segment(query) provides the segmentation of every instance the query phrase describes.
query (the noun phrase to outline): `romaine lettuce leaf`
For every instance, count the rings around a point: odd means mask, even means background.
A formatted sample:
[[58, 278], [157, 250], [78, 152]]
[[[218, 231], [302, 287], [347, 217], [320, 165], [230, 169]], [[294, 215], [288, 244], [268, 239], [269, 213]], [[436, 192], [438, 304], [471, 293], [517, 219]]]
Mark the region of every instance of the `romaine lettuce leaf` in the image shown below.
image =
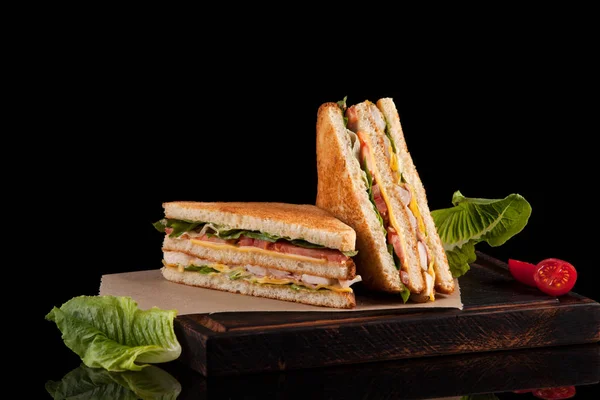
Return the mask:
[[404, 286], [404, 288], [400, 293], [400, 294], [402, 298], [404, 303], [406, 303], [410, 297], [410, 290], [407, 288], [409, 287]]
[[76, 399], [119, 400], [135, 400], [139, 399], [148, 400], [175, 400], [181, 392], [181, 384], [169, 373], [155, 366], [150, 366], [140, 371], [113, 372], [98, 368], [89, 368], [83, 364], [65, 375], [61, 381], [48, 381], [45, 386], [47, 392], [56, 400]]
[[469, 263], [473, 262], [476, 258], [474, 245], [485, 240], [492, 247], [500, 246], [526, 226], [532, 211], [531, 206], [524, 197], [518, 194], [512, 194], [503, 199], [466, 198], [459, 191], [455, 191], [452, 200], [454, 207], [431, 211], [432, 216], [445, 249], [453, 276], [458, 277], [464, 275], [469, 269]]
[[45, 316], [47, 320], [54, 321], [61, 332], [64, 343], [73, 351], [80, 356], [85, 365], [94, 368], [103, 368], [110, 371], [139, 370], [151, 363], [167, 362], [177, 359], [181, 353], [181, 347], [174, 333], [173, 322], [177, 312], [173, 310], [162, 310], [156, 307], [146, 310], [140, 310], [136, 302], [129, 297], [111, 296], [79, 296], [68, 301], [59, 308], [55, 307]]
[[342, 111], [345, 111], [347, 107], [347, 96], [344, 97], [344, 98], [336, 103], [341, 110], [342, 108]]
[[207, 234], [210, 236], [215, 236], [221, 239], [228, 240], [239, 239], [242, 235], [253, 239], [257, 239], [271, 242], [275, 242], [282, 237], [256, 231], [252, 231], [239, 229], [228, 229], [220, 230], [220, 229], [213, 233]]
[[392, 148], [393, 153], [396, 153], [397, 151], [395, 143], [393, 138], [391, 134], [391, 127], [389, 121], [386, 120], [385, 134], [388, 138], [390, 142], [390, 144]]
[[185, 271], [193, 272], [197, 272], [201, 274], [206, 274], [220, 272], [215, 269], [205, 265], [203, 266], [199, 266], [191, 265], [184, 268]]
[[169, 219], [162, 219], [152, 224], [160, 233], [165, 233], [165, 228], [169, 227], [174, 229], [169, 236], [170, 238], [178, 237], [184, 233], [194, 230], [206, 224], [202, 222], [187, 221], [183, 220]]
[[453, 276], [458, 277], [464, 275], [470, 268], [470, 264], [476, 260], [476, 256], [474, 243], [470, 242], [466, 242], [463, 246], [455, 248], [451, 250], [446, 250], [446, 254], [451, 271]]
[[167, 221], [166, 219], [162, 219], [152, 224], [156, 230], [162, 233], [165, 233], [166, 223], [167, 225]]
[[399, 270], [401, 269], [401, 264], [398, 257], [395, 252], [394, 248], [392, 244], [388, 242], [387, 245], [387, 249], [389, 253], [392, 257], [393, 258], [396, 269]]
[[[387, 247], [388, 251], [392, 257], [395, 265], [396, 269], [400, 271], [401, 267], [401, 263], [399, 258], [395, 252], [395, 251], [392, 244], [388, 242]], [[402, 298], [405, 304], [408, 300], [410, 296], [410, 291], [404, 284], [404, 287], [400, 294]]]
[[347, 98], [347, 96], [346, 96], [340, 101], [339, 101], [336, 103], [338, 106], [342, 111], [343, 118], [344, 122], [344, 126], [346, 126], [347, 128], [348, 119], [345, 115], [345, 112], [347, 108], [347, 102], [346, 104]]
[[236, 280], [249, 276], [244, 270], [240, 269], [237, 269], [232, 271], [228, 275], [231, 280]]
[[290, 242], [295, 245], [306, 248], [325, 248], [325, 246], [320, 245], [311, 243], [302, 239], [293, 239], [295, 240], [291, 240]]

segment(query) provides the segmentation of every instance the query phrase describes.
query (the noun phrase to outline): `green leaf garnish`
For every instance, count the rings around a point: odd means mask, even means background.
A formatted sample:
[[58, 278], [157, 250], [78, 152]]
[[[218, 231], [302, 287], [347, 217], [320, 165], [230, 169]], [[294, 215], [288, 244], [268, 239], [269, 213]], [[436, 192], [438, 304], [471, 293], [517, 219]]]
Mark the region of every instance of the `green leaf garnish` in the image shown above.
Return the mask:
[[184, 233], [191, 231], [203, 226], [205, 224], [201, 222], [190, 221], [171, 219], [162, 219], [152, 224], [159, 232], [164, 233], [166, 228], [173, 228], [173, 230], [169, 236], [170, 237], [178, 237]]
[[181, 384], [169, 373], [153, 365], [146, 367], [140, 371], [113, 372], [100, 368], [91, 368], [83, 364], [68, 373], [59, 381], [48, 381], [45, 385], [46, 390], [54, 400], [81, 399], [101, 399], [124, 400], [150, 399], [173, 400], [177, 399], [182, 389]]
[[238, 239], [242, 236], [244, 236], [255, 239], [263, 240], [271, 242], [275, 242], [282, 237], [256, 231], [252, 231], [237, 229], [230, 229], [228, 230], [220, 230], [215, 233], [212, 233], [208, 236], [216, 236], [222, 239], [227, 240], [231, 240]]
[[388, 138], [390, 142], [392, 149], [393, 152], [396, 153], [396, 146], [394, 140], [391, 135], [391, 131], [389, 122], [386, 119], [386, 123], [385, 134]]
[[344, 125], [346, 128], [348, 123], [348, 119], [345, 115], [345, 112], [347, 108], [346, 99], [347, 101], [347, 96], [346, 96], [342, 99], [344, 100], [339, 101], [336, 103], [341, 110], [342, 112], [344, 124]]
[[493, 247], [499, 246], [518, 233], [526, 226], [532, 210], [530, 204], [520, 194], [512, 194], [503, 199], [466, 198], [457, 190], [453, 196], [452, 202], [454, 207], [432, 211], [431, 214], [445, 249], [453, 276], [458, 277], [464, 275], [469, 269], [469, 263], [474, 262], [476, 258], [475, 249], [476, 244], [484, 241]]
[[400, 294], [402, 298], [404, 303], [405, 303], [409, 300], [410, 296], [410, 291], [404, 284], [404, 288], [400, 293]]
[[347, 97], [346, 95], [343, 99], [335, 103], [340, 107], [343, 113], [346, 109], [347, 107], [346, 100], [347, 102]]
[[55, 307], [45, 316], [47, 320], [55, 322], [61, 332], [64, 343], [81, 358], [86, 366], [94, 368], [103, 368], [110, 371], [140, 370], [149, 364], [171, 361], [177, 359], [181, 352], [181, 347], [174, 333], [173, 322], [177, 312], [173, 310], [162, 310], [156, 307], [146, 310], [139, 310], [136, 302], [129, 297], [109, 296], [79, 296], [68, 301], [59, 308]]
[[169, 219], [167, 222], [167, 227], [173, 228], [173, 230], [169, 236], [169, 237], [173, 238], [174, 237], [178, 237], [184, 233], [195, 230], [205, 224], [204, 223], [198, 222], [190, 222], [181, 220], [177, 220]]
[[228, 275], [231, 280], [237, 280], [242, 278], [248, 275], [242, 270], [240, 268], [229, 273], [229, 275]]
[[152, 224], [156, 230], [162, 233], [165, 233], [166, 223], [167, 225], [167, 221], [166, 219], [162, 219]]

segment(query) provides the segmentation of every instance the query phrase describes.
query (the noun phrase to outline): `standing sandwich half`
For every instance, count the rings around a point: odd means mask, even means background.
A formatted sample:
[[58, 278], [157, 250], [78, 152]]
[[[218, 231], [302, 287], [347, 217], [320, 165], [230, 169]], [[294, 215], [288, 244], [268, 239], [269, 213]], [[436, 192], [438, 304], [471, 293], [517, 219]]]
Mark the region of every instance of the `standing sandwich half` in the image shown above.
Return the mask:
[[327, 212], [313, 205], [258, 202], [164, 202], [165, 218], [153, 224], [157, 229], [166, 234], [163, 243], [163, 267], [161, 271], [166, 279], [179, 283], [262, 297], [337, 308], [353, 308], [356, 303], [351, 285], [362, 279], [357, 273], [352, 257], [356, 255], [355, 246], [356, 236], [354, 230]]
[[366, 285], [372, 289], [401, 293], [405, 302], [409, 297], [415, 301], [434, 301], [436, 292], [448, 294], [454, 292], [454, 283], [442, 245], [428, 207], [425, 191], [407, 148], [397, 110], [391, 98], [379, 99], [376, 104], [366, 101], [347, 108], [345, 102], [323, 104], [318, 110], [317, 123], [317, 158], [318, 180], [317, 206], [328, 211], [355, 229], [357, 236], [357, 267]]

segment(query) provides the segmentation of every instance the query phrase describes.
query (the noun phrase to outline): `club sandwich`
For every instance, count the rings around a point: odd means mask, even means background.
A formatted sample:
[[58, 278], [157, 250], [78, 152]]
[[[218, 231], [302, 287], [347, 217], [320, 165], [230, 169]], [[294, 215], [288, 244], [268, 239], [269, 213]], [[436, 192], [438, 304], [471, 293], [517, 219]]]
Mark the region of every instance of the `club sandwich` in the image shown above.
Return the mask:
[[424, 187], [408, 150], [397, 109], [392, 98], [383, 98], [374, 103], [366, 101], [348, 107], [345, 101], [321, 104], [317, 114], [317, 159], [318, 183], [316, 204], [353, 228], [356, 233], [358, 254], [355, 258], [358, 271], [366, 287], [376, 290], [400, 293], [405, 302], [409, 299], [419, 302], [434, 301], [436, 293], [451, 294], [455, 288], [454, 280], [449, 268], [447, 258], [430, 212]]
[[352, 285], [361, 281], [352, 258], [357, 253], [355, 249], [356, 236], [354, 230], [324, 210], [313, 205], [305, 205], [268, 202], [167, 202], [163, 204], [164, 218], [154, 224], [155, 228], [164, 233], [162, 274], [167, 280], [183, 284], [249, 295], [335, 308], [354, 308], [356, 303]]

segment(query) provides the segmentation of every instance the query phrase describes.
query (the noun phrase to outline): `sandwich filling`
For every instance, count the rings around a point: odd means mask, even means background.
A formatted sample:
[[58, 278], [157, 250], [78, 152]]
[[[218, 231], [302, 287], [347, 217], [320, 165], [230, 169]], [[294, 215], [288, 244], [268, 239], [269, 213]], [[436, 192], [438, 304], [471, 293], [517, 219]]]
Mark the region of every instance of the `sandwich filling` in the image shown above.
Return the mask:
[[243, 280], [253, 284], [268, 285], [286, 285], [292, 290], [328, 290], [339, 292], [354, 293], [350, 286], [362, 280], [360, 276], [356, 275], [352, 280], [345, 280], [328, 278], [305, 274], [297, 274], [287, 271], [277, 269], [251, 265], [231, 266], [218, 263], [213, 263], [179, 252], [164, 252], [164, 256], [163, 263], [166, 268], [173, 268], [181, 272], [199, 273], [205, 275], [213, 275], [220, 274], [233, 281], [238, 280]]
[[[401, 230], [389, 206], [389, 196], [382, 185], [378, 184], [377, 173], [372, 151], [364, 133], [356, 129], [358, 122], [358, 117], [351, 107], [347, 113], [349, 132], [357, 136], [354, 140], [354, 152], [357, 157], [366, 176], [367, 189], [386, 236], [388, 249], [394, 260], [396, 267], [400, 272], [401, 281], [405, 285], [409, 284], [409, 274], [401, 269], [401, 260], [405, 258], [405, 250], [403, 246], [403, 242], [398, 234]], [[433, 302], [435, 298], [434, 291], [435, 274], [433, 268], [433, 259], [427, 247], [427, 232], [411, 185], [407, 182], [402, 173], [396, 152], [396, 146], [391, 136], [386, 122], [375, 105], [371, 103], [369, 105], [372, 117], [380, 131], [385, 133], [383, 139], [385, 143], [386, 156], [393, 174], [395, 183], [398, 187], [401, 202], [405, 208], [411, 225], [416, 235], [418, 256], [426, 285], [425, 292]], [[409, 297], [408, 289], [406, 287], [403, 296]]]
[[156, 229], [167, 234], [172, 238], [190, 240], [196, 245], [215, 248], [234, 248], [241, 251], [267, 252], [271, 255], [301, 260], [306, 259], [313, 261], [329, 262], [344, 265], [352, 262], [351, 257], [357, 254], [356, 250], [344, 252], [300, 239], [293, 239], [262, 232], [237, 229], [211, 223], [178, 220], [172, 219], [162, 219], [154, 224]]

